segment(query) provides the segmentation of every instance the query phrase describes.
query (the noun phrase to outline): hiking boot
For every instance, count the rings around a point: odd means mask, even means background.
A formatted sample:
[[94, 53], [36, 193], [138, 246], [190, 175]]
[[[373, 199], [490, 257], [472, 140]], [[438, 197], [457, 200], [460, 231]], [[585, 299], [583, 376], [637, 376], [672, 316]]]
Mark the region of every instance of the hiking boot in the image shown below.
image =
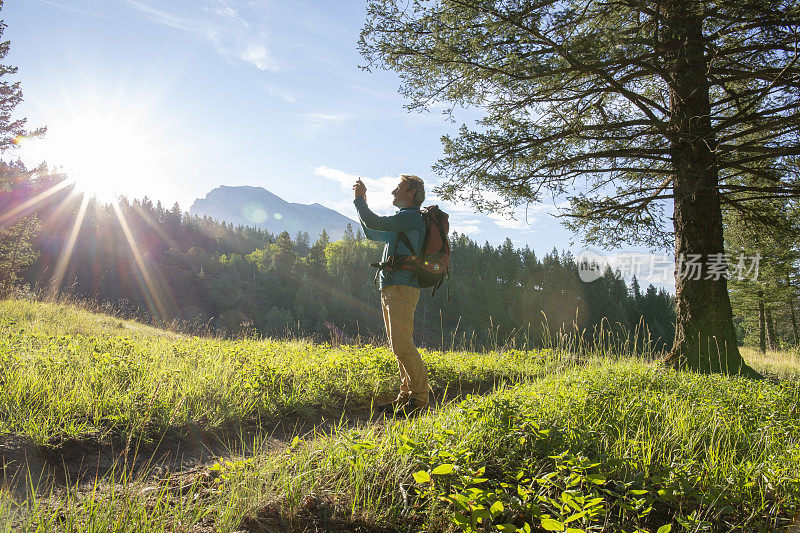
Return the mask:
[[423, 411], [428, 408], [428, 404], [424, 402], [424, 404], [413, 398], [409, 398], [405, 403], [398, 407], [395, 411], [395, 416], [402, 417], [411, 417], [419, 415]]
[[374, 414], [393, 414], [397, 411], [399, 407], [404, 405], [408, 402], [409, 398], [399, 398], [387, 403], [379, 404], [374, 407]]

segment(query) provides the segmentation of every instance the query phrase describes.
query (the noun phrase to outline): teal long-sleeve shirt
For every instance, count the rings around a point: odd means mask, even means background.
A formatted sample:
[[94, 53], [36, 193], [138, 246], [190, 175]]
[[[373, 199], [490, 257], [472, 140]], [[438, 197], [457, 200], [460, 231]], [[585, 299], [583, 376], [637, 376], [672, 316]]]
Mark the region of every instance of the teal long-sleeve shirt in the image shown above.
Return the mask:
[[[417, 253], [421, 250], [425, 233], [425, 222], [418, 207], [401, 208], [396, 214], [388, 216], [379, 216], [369, 209], [364, 198], [359, 197], [354, 200], [354, 204], [358, 213], [361, 225], [367, 238], [371, 240], [386, 243], [383, 252], [381, 262], [386, 261], [390, 255], [394, 255], [396, 250], [397, 255], [411, 255], [415, 253], [407, 248], [398, 238], [398, 232], [404, 232]], [[379, 282], [379, 288], [391, 285], [404, 285], [419, 288], [418, 282], [409, 270], [401, 270], [389, 271], [385, 269], [380, 271]]]

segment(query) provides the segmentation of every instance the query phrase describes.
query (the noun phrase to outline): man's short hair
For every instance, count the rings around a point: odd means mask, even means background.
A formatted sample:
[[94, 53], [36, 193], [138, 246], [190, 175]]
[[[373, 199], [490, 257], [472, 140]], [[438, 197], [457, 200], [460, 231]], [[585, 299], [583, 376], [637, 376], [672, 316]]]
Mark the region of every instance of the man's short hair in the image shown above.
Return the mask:
[[400, 175], [401, 181], [407, 183], [407, 188], [415, 191], [413, 199], [416, 205], [419, 206], [424, 202], [425, 196], [424, 181], [415, 175], [402, 174]]

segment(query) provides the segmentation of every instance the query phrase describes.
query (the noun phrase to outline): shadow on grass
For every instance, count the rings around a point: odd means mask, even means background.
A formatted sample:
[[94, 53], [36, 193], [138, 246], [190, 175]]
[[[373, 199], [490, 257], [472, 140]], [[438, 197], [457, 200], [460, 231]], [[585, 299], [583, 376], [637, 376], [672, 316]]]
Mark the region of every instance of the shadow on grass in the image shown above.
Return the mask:
[[346, 503], [333, 501], [333, 497], [325, 498], [318, 498], [314, 496], [309, 496], [299, 511], [289, 516], [282, 514], [277, 507], [268, 507], [262, 510], [257, 517], [243, 519], [237, 529], [251, 533], [283, 532], [300, 533], [324, 532], [339, 533], [349, 532], [368, 533], [395, 533], [398, 529], [384, 527], [362, 518], [353, 516], [347, 511], [349, 507]]
[[[0, 482], [14, 489], [18, 497], [24, 497], [33, 489], [40, 493], [53, 488], [90, 484], [98, 480], [113, 481], [121, 477], [158, 479], [167, 475], [199, 471], [223, 457], [233, 456], [246, 457], [258, 453], [278, 452], [287, 447], [296, 436], [306, 440], [363, 425], [381, 425], [387, 418], [375, 416], [371, 404], [358, 403], [342, 395], [329, 401], [329, 406], [304, 406], [302, 411], [291, 411], [276, 417], [235, 421], [211, 428], [199, 422], [153, 430], [149, 441], [135, 435], [116, 434], [103, 438], [91, 435], [67, 439], [48, 445], [36, 444], [29, 438], [13, 434], [0, 435]], [[459, 382], [433, 392], [431, 406], [433, 411], [466, 396], [489, 394], [500, 386], [509, 386], [519, 380], [505, 379]], [[374, 405], [394, 398], [373, 398]]]

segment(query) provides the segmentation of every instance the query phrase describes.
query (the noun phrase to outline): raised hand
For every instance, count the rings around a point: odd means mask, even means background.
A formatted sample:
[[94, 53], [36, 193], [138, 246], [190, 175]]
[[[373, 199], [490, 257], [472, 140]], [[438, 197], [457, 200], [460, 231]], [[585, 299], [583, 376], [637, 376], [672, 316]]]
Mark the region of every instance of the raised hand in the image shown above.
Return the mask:
[[366, 201], [366, 187], [359, 177], [359, 179], [353, 186], [354, 193], [356, 198], [363, 197]]

